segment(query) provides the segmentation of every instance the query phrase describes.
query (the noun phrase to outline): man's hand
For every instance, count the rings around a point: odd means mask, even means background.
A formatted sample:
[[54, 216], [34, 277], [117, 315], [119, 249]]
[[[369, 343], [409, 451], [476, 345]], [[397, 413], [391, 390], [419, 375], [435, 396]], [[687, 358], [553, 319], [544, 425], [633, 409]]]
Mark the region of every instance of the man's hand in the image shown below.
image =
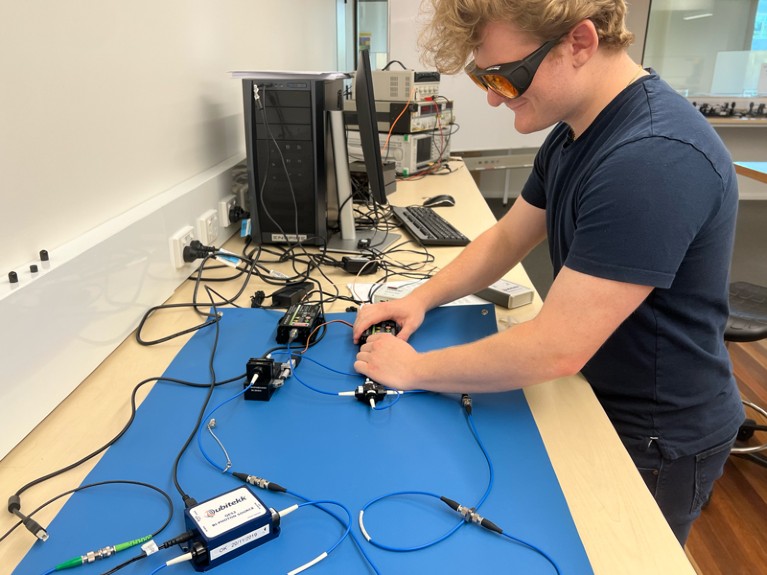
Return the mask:
[[354, 364], [355, 370], [376, 382], [386, 386], [404, 390], [417, 388], [417, 377], [415, 368], [419, 355], [412, 346], [403, 340], [390, 334], [374, 334], [368, 338], [366, 343], [361, 347]]
[[409, 296], [404, 298], [376, 304], [362, 306], [357, 315], [353, 330], [353, 342], [358, 343], [361, 335], [367, 328], [387, 320], [393, 320], [399, 327], [398, 338], [407, 341], [410, 336], [423, 322], [425, 314], [423, 306], [414, 298]]

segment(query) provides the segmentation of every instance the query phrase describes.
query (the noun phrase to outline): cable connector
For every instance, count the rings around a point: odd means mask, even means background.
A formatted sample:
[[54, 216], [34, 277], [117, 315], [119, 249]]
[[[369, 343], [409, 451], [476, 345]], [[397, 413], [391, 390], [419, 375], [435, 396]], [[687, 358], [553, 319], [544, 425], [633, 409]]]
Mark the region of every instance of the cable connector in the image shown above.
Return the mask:
[[29, 517], [25, 517], [22, 522], [26, 529], [32, 533], [38, 539], [44, 542], [48, 540], [49, 535], [45, 529], [37, 522], [33, 519]]
[[258, 308], [262, 307], [263, 302], [266, 296], [265, 292], [262, 290], [257, 290], [251, 297], [251, 308]]
[[355, 390], [355, 396], [358, 401], [369, 404], [374, 410], [377, 403], [381, 402], [387, 395], [385, 388], [381, 385], [368, 378], [366, 378], [365, 382]]
[[186, 532], [166, 541], [159, 545], [159, 549], [166, 549], [186, 542], [190, 540], [194, 537], [195, 533], [192, 531], [188, 531]]
[[189, 263], [201, 258], [205, 257], [216, 252], [217, 248], [213, 246], [206, 246], [198, 240], [193, 240], [189, 245], [184, 247], [183, 252], [183, 258], [185, 262]]
[[259, 108], [263, 110], [263, 104], [260, 97], [258, 85], [254, 82], [253, 85], [253, 95], [254, 101]]
[[461, 403], [468, 416], [472, 414], [472, 400], [470, 395], [466, 394], [462, 394], [461, 399]]
[[280, 485], [257, 476], [254, 476], [238, 472], [233, 472], [232, 475], [244, 482], [262, 489], [277, 492], [285, 492], [288, 490]]
[[503, 530], [498, 526], [489, 520], [483, 517], [476, 512], [476, 508], [472, 507], [471, 508], [463, 506], [453, 500], [443, 496], [439, 498], [448, 505], [452, 509], [458, 512], [463, 518], [466, 523], [475, 523], [489, 530], [503, 535]]
[[36, 521], [20, 512], [21, 506], [20, 496], [16, 495], [9, 496], [7, 507], [8, 511], [19, 518], [26, 529], [36, 537], [43, 542], [48, 540], [49, 536], [46, 530]]
[[240, 222], [241, 220], [249, 218], [250, 216], [249, 212], [237, 205], [235, 205], [229, 210], [228, 215], [230, 223]]
[[397, 395], [403, 392], [396, 390], [391, 390], [387, 389], [382, 385], [366, 377], [364, 383], [356, 388], [353, 392], [339, 392], [338, 396], [349, 396], [353, 395], [357, 400], [363, 403], [369, 404], [372, 409], [376, 409], [376, 404], [382, 401], [388, 395]]

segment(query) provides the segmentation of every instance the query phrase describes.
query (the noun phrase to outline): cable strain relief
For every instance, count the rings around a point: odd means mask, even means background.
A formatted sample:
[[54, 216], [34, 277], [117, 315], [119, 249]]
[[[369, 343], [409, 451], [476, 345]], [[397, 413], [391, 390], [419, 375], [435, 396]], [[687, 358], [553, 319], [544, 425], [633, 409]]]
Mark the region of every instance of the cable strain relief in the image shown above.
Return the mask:
[[248, 474], [243, 473], [239, 472], [232, 472], [231, 474], [235, 477], [246, 483], [248, 483]]
[[459, 503], [455, 501], [444, 496], [441, 496], [440, 499], [445, 503], [452, 509], [456, 511], [458, 511], [459, 506], [460, 507]]
[[503, 530], [498, 526], [491, 521], [483, 518], [479, 525], [491, 531], [495, 532], [499, 534], [503, 534]]
[[190, 540], [194, 537], [195, 533], [193, 531], [189, 531], [175, 537], [162, 543], [159, 547], [159, 549], [166, 549], [173, 546], [183, 543]]
[[182, 498], [184, 504], [187, 509], [195, 506], [198, 504], [197, 500], [192, 497], [188, 495], [184, 494]]
[[13, 495], [9, 497], [8, 502], [7, 508], [10, 513], [14, 514], [18, 511], [20, 511], [21, 506], [20, 497], [19, 495]]
[[273, 482], [269, 482], [267, 489], [275, 492], [279, 492], [283, 493], [288, 492], [286, 488], [280, 485]]

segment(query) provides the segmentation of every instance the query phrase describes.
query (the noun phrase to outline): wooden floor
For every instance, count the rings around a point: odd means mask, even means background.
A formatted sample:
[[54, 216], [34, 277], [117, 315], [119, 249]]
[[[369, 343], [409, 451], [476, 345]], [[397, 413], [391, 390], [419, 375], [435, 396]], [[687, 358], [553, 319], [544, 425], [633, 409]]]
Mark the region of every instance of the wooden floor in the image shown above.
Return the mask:
[[[725, 468], [724, 474], [716, 485], [710, 502], [694, 525], [686, 547], [687, 553], [700, 575], [747, 575], [767, 573], [767, 467], [732, 455]], [[736, 376], [743, 397], [767, 409], [767, 341], [763, 340], [755, 343], [730, 344], [730, 351]], [[749, 410], [746, 416], [767, 425], [763, 419]], [[754, 437], [755, 441], [767, 442], [767, 433], [761, 432]], [[761, 454], [767, 456], [767, 450]]]

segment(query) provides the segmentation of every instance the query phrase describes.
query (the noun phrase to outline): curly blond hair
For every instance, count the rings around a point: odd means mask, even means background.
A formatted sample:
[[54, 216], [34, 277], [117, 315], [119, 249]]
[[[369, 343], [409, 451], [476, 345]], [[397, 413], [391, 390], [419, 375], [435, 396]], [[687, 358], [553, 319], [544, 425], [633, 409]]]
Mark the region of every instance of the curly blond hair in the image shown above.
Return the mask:
[[563, 36], [579, 22], [588, 19], [594, 23], [602, 46], [625, 48], [633, 42], [634, 36], [625, 26], [626, 4], [624, 0], [424, 0], [421, 9], [428, 21], [419, 38], [419, 44], [423, 52], [423, 60], [436, 66], [438, 71], [449, 74], [460, 72], [471, 54], [480, 44], [484, 27], [488, 22], [508, 22], [536, 36], [541, 42]]

